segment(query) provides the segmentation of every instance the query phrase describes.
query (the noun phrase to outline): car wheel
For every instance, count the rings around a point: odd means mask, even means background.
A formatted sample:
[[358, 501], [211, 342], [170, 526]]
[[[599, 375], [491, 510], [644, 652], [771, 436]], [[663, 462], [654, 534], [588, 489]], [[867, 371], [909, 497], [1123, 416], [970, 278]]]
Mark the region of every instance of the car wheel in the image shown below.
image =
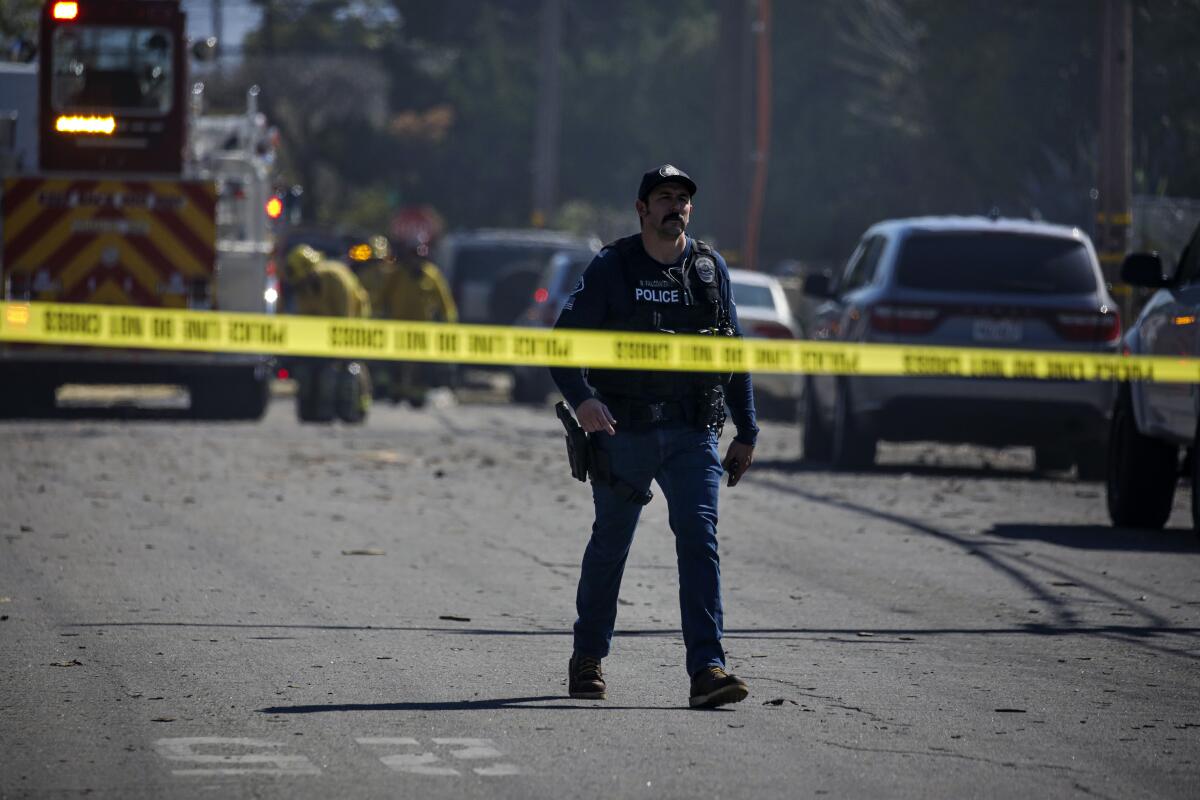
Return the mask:
[[832, 457], [832, 437], [829, 429], [820, 418], [815, 392], [811, 380], [805, 384], [801, 408], [802, 438], [802, 460], [810, 462], [828, 462]]
[[843, 382], [838, 388], [835, 404], [835, 414], [833, 434], [832, 458], [835, 466], [841, 469], [850, 469], [874, 466], [878, 440], [866, 429], [861, 420], [855, 416], [852, 410], [850, 392]]
[[1061, 445], [1036, 445], [1034, 449], [1034, 457], [1035, 471], [1040, 472], [1063, 471], [1070, 469], [1074, 462], [1074, 455], [1068, 447]]
[[17, 380], [8, 380], [9, 374], [2, 374], [0, 381], [0, 418], [42, 417], [52, 414], [56, 407], [56, 384], [31, 377], [27, 379], [23, 375]]
[[1198, 427], [1197, 433], [1194, 438], [1190, 463], [1190, 478], [1192, 491], [1191, 504], [1191, 512], [1194, 532], [1200, 537], [1200, 497], [1197, 496], [1200, 489], [1200, 458], [1196, 458], [1200, 454], [1196, 449], [1196, 445], [1200, 440], [1200, 427]]
[[1106, 464], [1106, 491], [1109, 514], [1114, 526], [1161, 529], [1169, 518], [1178, 477], [1178, 447], [1144, 435], [1137, 430], [1130, 387], [1126, 384], [1121, 387], [1113, 412]]

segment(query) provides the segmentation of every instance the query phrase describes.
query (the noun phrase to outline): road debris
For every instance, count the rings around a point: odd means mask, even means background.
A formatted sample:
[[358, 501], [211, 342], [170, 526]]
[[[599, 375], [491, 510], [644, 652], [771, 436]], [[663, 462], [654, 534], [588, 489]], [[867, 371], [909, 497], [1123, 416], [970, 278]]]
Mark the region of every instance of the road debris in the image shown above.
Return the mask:
[[341, 551], [342, 555], [349, 556], [383, 556], [387, 554], [384, 550], [376, 548], [360, 548], [358, 549], [347, 549]]

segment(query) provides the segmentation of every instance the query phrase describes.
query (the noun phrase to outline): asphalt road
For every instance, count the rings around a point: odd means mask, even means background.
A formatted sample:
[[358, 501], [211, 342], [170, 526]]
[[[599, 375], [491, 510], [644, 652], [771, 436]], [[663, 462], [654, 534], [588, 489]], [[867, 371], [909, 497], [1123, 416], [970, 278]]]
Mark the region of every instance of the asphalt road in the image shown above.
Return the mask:
[[606, 702], [571, 701], [564, 694], [575, 581], [590, 522], [590, 494], [567, 475], [560, 430], [552, 412], [483, 403], [424, 411], [379, 406], [360, 428], [300, 426], [283, 398], [259, 424], [200, 424], [149, 411], [0, 424], [0, 797], [415, 797], [444, 798], [679, 797], [1196, 797], [1200, 779], [1200, 556], [1181, 486], [1170, 531], [1151, 533], [1108, 528], [1102, 486], [1032, 473], [1028, 452], [885, 445], [882, 468], [866, 474], [834, 474], [798, 466], [798, 427], [766, 424], [756, 466], [739, 488], [723, 490], [720, 527], [730, 663], [752, 686], [747, 702], [715, 711], [688, 710], [672, 544], [661, 497], [648, 506], [626, 571]]

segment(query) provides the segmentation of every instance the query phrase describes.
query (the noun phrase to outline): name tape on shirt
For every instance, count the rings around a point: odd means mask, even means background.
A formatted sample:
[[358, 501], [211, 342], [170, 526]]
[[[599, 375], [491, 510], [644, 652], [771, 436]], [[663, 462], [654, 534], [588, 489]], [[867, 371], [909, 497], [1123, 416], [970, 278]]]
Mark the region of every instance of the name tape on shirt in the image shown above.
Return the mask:
[[993, 348], [967, 348], [631, 333], [627, 332], [554, 330], [534, 328], [157, 309], [81, 304], [19, 303], [0, 303], [0, 342], [45, 345], [110, 347], [407, 361], [686, 371], [1066, 380], [1131, 380], [1174, 383], [1200, 383], [1200, 359]]

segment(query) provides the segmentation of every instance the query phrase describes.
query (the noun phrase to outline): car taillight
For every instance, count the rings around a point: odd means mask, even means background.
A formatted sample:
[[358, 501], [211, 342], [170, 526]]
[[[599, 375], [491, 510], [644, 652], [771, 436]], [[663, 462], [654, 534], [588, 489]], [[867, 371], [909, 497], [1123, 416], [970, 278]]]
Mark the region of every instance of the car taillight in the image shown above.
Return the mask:
[[941, 319], [941, 312], [935, 308], [920, 306], [879, 305], [871, 309], [869, 319], [871, 327], [880, 332], [892, 334], [921, 334], [930, 332], [936, 328]]
[[1088, 341], [1109, 343], [1119, 340], [1121, 333], [1120, 315], [1112, 311], [1094, 312], [1057, 312], [1054, 316], [1055, 327], [1064, 338], [1073, 341]]
[[777, 339], [787, 339], [794, 338], [792, 331], [788, 328], [780, 323], [769, 321], [755, 321], [749, 323], [745, 332], [747, 336]]

